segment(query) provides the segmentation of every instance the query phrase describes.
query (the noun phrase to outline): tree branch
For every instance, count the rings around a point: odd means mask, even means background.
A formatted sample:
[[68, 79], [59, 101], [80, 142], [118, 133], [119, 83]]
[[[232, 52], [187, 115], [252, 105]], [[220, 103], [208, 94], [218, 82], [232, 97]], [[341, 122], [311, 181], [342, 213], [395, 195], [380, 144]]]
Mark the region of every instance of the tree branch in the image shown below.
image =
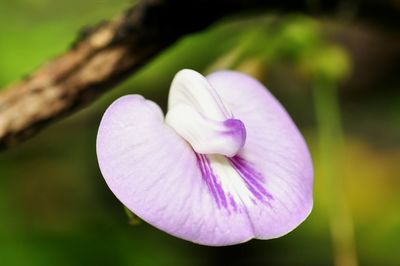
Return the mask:
[[[275, 9], [286, 11], [313, 11], [313, 7], [307, 5], [310, 1], [225, 0], [218, 1], [208, 0], [189, 1], [185, 0], [144, 0], [121, 16], [90, 29], [85, 30], [70, 50], [47, 63], [34, 73], [17, 84], [0, 93], [0, 148], [4, 148], [20, 142], [35, 133], [44, 126], [81, 108], [94, 100], [105, 91], [121, 82], [164, 49], [186, 34], [198, 31], [208, 26], [221, 17], [245, 9], [260, 8]], [[379, 10], [370, 5], [362, 5], [358, 10], [360, 16], [366, 16], [378, 20]], [[316, 5], [318, 13], [337, 10], [342, 1], [332, 1], [327, 3]], [[397, 18], [397, 8], [395, 14], [392, 18]]]

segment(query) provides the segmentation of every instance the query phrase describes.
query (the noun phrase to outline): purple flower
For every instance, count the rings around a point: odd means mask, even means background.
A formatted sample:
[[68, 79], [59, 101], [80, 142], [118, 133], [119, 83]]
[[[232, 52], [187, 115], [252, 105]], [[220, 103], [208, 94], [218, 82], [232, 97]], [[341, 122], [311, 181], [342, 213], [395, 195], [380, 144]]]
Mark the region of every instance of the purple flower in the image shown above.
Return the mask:
[[285, 110], [263, 85], [253, 78], [237, 72], [225, 71], [217, 72], [205, 77], [192, 70], [182, 70], [176, 74], [170, 89], [168, 112], [165, 118], [160, 108], [153, 102], [145, 99], [139, 95], [130, 95], [119, 98], [105, 112], [100, 125], [97, 138], [97, 154], [101, 171], [109, 187], [120, 201], [139, 217], [158, 228], [175, 236], [200, 244], [218, 246], [242, 243], [253, 238], [268, 239], [279, 237], [293, 230], [308, 216], [312, 208], [313, 167], [309, 152], [302, 136]]

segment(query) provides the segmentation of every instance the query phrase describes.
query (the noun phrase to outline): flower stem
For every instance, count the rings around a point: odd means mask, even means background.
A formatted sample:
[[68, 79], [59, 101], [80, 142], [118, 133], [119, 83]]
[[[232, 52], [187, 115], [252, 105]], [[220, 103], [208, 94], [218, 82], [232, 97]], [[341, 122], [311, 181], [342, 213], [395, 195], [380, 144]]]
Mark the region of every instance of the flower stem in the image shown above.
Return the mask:
[[343, 152], [343, 135], [340, 116], [340, 109], [336, 82], [320, 77], [314, 81], [314, 85], [313, 92], [316, 117], [318, 126], [319, 166], [319, 175], [323, 180], [327, 197], [327, 202], [329, 221], [334, 251], [335, 266], [358, 266], [352, 217], [347, 202], [343, 184], [345, 175], [341, 163]]

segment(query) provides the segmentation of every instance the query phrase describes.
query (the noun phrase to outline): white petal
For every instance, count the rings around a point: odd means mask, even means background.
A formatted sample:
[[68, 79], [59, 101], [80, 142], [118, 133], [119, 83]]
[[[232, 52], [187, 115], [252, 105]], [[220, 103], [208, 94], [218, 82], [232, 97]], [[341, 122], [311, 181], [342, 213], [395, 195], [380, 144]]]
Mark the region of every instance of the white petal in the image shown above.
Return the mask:
[[219, 97], [209, 83], [206, 78], [197, 72], [189, 69], [185, 69], [178, 72], [173, 79], [170, 90], [169, 97], [168, 109], [172, 110], [176, 105], [183, 104], [193, 107], [200, 113], [206, 117], [218, 121], [223, 121], [228, 118], [232, 118], [231, 112], [226, 108]]
[[168, 111], [166, 118], [166, 123], [170, 126], [182, 137], [191, 144], [191, 145], [196, 152], [202, 154], [221, 154], [230, 157], [236, 155], [243, 146], [245, 142], [246, 136], [245, 128], [242, 122], [236, 119], [228, 119], [224, 121], [218, 121], [207, 118], [198, 112], [192, 107], [185, 104], [178, 104]]

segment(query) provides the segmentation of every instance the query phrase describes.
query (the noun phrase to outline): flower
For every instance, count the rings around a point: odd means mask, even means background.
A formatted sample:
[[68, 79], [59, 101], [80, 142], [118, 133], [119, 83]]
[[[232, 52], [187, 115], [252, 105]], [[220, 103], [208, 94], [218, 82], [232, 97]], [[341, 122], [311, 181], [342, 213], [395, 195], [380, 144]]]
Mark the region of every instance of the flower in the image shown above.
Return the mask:
[[100, 169], [109, 187], [120, 201], [143, 220], [170, 234], [199, 244], [215, 246], [230, 245], [244, 242], [253, 238], [264, 239], [276, 238], [286, 234], [298, 226], [308, 215], [312, 208], [313, 167], [309, 152], [302, 136], [285, 110], [260, 82], [247, 75], [231, 71], [220, 71], [205, 77], [195, 71], [185, 69], [176, 74], [170, 89], [168, 111], [165, 118], [160, 108], [153, 102], [145, 99], [139, 95], [130, 95], [119, 98], [107, 109], [101, 121], [97, 138], [97, 153]]

